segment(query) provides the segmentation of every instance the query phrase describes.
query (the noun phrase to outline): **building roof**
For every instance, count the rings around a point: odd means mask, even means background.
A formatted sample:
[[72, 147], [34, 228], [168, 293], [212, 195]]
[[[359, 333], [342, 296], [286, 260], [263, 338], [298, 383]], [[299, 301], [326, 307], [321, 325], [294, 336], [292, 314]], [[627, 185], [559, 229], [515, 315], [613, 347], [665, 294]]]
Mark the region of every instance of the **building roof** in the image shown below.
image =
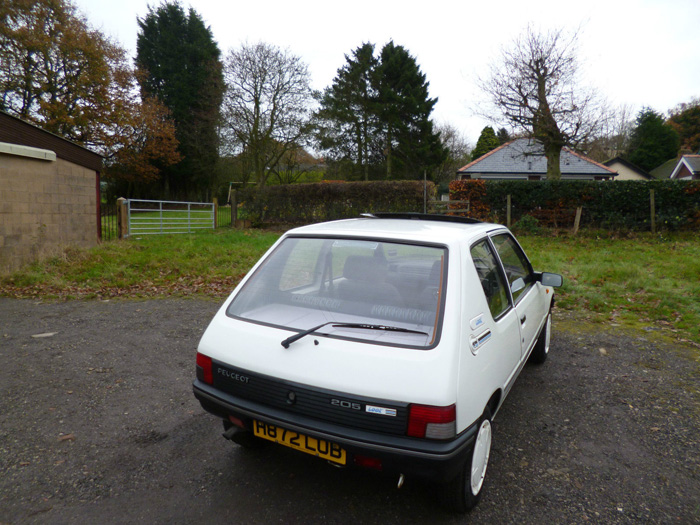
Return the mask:
[[693, 179], [696, 175], [700, 174], [700, 155], [683, 155], [675, 167], [670, 176], [670, 178], [677, 178], [682, 171], [683, 167], [687, 168], [687, 170]]
[[55, 152], [57, 157], [98, 172], [102, 169], [103, 160], [102, 156], [86, 148], [2, 111], [0, 111], [0, 142]]
[[[513, 176], [534, 175], [545, 176], [547, 172], [547, 161], [542, 146], [531, 139], [522, 138], [508, 142], [466, 165], [458, 170], [458, 174], [478, 174], [490, 176]], [[591, 177], [602, 176], [607, 178], [616, 176], [615, 171], [567, 148], [563, 148], [561, 152], [560, 164], [562, 176], [575, 178], [580, 176]]]
[[605, 163], [602, 164], [609, 168], [615, 164], [621, 164], [633, 171], [637, 173], [641, 176], [647, 179], [652, 179], [654, 178], [651, 174], [639, 167], [625, 159], [619, 156], [603, 162]]
[[681, 156], [671, 159], [656, 167], [650, 170], [650, 174], [656, 179], [668, 179], [680, 160]]

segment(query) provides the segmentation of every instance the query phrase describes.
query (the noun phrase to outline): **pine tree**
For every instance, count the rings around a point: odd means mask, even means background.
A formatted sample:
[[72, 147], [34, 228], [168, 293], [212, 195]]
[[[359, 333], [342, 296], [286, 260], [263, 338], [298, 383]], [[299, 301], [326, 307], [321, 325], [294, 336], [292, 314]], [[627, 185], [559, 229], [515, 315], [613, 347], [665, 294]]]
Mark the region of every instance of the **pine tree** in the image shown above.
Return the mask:
[[386, 179], [404, 179], [421, 178], [423, 169], [433, 168], [445, 160], [447, 153], [440, 142], [439, 135], [434, 130], [430, 115], [438, 99], [429, 99], [428, 90], [429, 84], [414, 58], [405, 48], [390, 41], [383, 48], [380, 55], [380, 63], [376, 71], [376, 80], [378, 88], [378, 113], [384, 137], [384, 148], [386, 159]]
[[165, 197], [192, 198], [208, 198], [212, 183], [211, 179], [218, 156], [218, 141], [217, 130], [223, 93], [222, 67], [219, 48], [213, 38], [210, 28], [206, 27], [202, 19], [191, 7], [187, 14], [180, 4], [165, 2], [156, 9], [150, 8], [146, 16], [138, 21], [140, 31], [138, 35], [136, 64], [141, 71], [140, 82], [142, 94], [158, 97], [170, 110], [176, 127], [176, 135], [180, 145], [179, 150], [183, 158], [181, 162], [165, 170], [163, 193]]
[[416, 61], [405, 48], [390, 42], [383, 47], [378, 58], [374, 56], [374, 44], [365, 43], [354, 51], [351, 57], [346, 56], [346, 64], [340, 69], [332, 85], [325, 90], [320, 100], [321, 108], [317, 115], [320, 121], [319, 144], [330, 158], [338, 162], [351, 163], [367, 180], [372, 173], [383, 174], [384, 178], [422, 178], [423, 170], [433, 170], [445, 160], [447, 153], [429, 117], [437, 100], [429, 98], [427, 82]]
[[482, 131], [478, 140], [475, 148], [472, 152], [472, 160], [475, 160], [501, 145], [501, 143], [491, 126], [486, 126]]
[[640, 111], [636, 120], [636, 126], [632, 133], [628, 157], [629, 161], [643, 169], [649, 171], [659, 166], [677, 155], [679, 148], [679, 135], [669, 124], [665, 123], [662, 115], [649, 108], [645, 108]]
[[325, 89], [320, 100], [321, 106], [318, 116], [321, 122], [318, 137], [322, 149], [329, 150], [333, 158], [339, 161], [348, 160], [357, 168], [365, 180], [369, 179], [370, 164], [378, 151], [377, 143], [377, 118], [376, 114], [377, 96], [373, 74], [379, 61], [374, 56], [374, 44], [366, 43], [353, 51], [351, 56], [345, 55], [346, 63], [338, 71], [331, 86]]

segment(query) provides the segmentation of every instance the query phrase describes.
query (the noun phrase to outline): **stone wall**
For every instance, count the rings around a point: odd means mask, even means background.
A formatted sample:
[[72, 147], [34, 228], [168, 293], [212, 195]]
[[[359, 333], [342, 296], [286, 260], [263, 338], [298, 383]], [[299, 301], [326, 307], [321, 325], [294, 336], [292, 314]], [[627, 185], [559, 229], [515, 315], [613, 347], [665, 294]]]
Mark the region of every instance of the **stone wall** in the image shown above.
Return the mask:
[[9, 273], [28, 263], [58, 253], [67, 246], [91, 246], [97, 244], [96, 172], [60, 158], [52, 161], [11, 154], [0, 153], [0, 273]]

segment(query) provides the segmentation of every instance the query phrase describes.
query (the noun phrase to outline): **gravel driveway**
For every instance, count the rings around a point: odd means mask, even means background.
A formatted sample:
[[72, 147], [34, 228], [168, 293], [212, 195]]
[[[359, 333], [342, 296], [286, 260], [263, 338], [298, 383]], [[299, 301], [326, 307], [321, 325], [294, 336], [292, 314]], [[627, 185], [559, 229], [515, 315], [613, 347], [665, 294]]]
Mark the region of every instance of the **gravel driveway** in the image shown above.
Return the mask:
[[221, 424], [201, 409], [191, 393], [196, 343], [219, 304], [202, 300], [76, 301], [50, 304], [0, 298], [0, 523], [195, 523], [403, 523], [700, 523], [700, 350], [652, 342], [646, 333], [631, 335], [556, 316], [550, 359], [542, 366], [526, 366], [494, 423], [494, 445], [482, 503], [470, 514], [462, 517], [441, 510], [434, 489], [409, 479], [401, 490], [396, 490], [396, 479], [365, 471], [338, 470], [303, 454], [273, 446], [256, 451], [242, 450], [220, 437]]

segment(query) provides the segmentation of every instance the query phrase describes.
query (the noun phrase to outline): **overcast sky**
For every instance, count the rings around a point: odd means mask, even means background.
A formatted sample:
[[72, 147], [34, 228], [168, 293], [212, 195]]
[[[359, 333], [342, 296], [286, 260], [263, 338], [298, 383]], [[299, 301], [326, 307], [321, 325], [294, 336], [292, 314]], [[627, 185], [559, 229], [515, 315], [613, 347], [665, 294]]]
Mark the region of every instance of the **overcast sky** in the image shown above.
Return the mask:
[[[513, 0], [477, 1], [352, 0], [345, 2], [329, 0], [260, 0], [256, 2], [229, 0], [193, 0], [180, 2], [185, 7], [193, 6], [210, 28], [223, 54], [245, 42], [264, 41], [290, 50], [308, 63], [314, 88], [322, 89], [329, 85], [344, 62], [344, 56], [365, 42], [374, 43], [379, 50], [389, 40], [405, 47], [417, 60], [430, 85], [430, 96], [439, 98], [433, 114], [435, 121], [454, 125], [473, 145], [487, 122], [472, 113], [476, 101], [483, 96], [476, 86], [475, 80], [499, 54], [501, 47], [508, 44], [530, 24], [542, 30], [565, 28], [572, 31], [580, 27], [579, 54], [586, 82], [591, 84], [615, 106], [626, 104], [636, 111], [647, 105], [664, 114], [677, 104], [700, 96], [700, 0], [592, 0], [572, 2], [568, 0]], [[92, 25], [117, 41], [134, 56], [138, 29], [136, 19], [147, 14], [149, 5], [156, 7], [161, 1], [133, 0], [77, 0], [76, 4]]]

